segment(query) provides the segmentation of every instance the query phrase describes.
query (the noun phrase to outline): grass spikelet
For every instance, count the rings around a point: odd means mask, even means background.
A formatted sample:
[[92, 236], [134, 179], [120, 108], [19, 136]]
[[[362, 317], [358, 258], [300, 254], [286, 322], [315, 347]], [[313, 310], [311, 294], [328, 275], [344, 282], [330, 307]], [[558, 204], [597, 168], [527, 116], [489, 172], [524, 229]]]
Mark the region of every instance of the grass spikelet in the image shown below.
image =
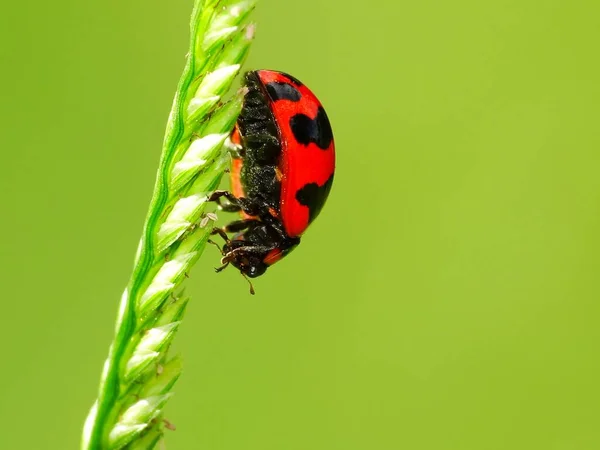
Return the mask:
[[86, 420], [81, 449], [86, 450], [151, 449], [159, 442], [165, 429], [174, 428], [163, 416], [163, 409], [173, 394], [173, 387], [181, 372], [181, 359], [168, 356], [168, 349], [181, 324], [189, 299], [180, 292], [180, 286], [194, 263], [204, 250], [215, 217], [214, 208], [206, 199], [218, 186], [227, 163], [224, 145], [232, 130], [242, 106], [243, 92], [239, 92], [231, 99], [225, 98], [247, 55], [254, 33], [254, 25], [247, 22], [257, 0], [196, 0], [192, 14], [190, 48], [168, 121], [155, 187], [130, 280], [121, 300], [114, 338], [102, 374], [98, 396]]

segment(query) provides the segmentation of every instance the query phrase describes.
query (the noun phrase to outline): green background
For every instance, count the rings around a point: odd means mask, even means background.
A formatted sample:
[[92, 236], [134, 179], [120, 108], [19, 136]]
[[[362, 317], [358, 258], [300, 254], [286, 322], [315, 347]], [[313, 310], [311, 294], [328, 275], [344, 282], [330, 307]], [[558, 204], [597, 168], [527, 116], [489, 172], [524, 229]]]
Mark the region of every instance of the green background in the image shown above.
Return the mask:
[[[308, 84], [325, 104], [336, 134], [338, 168], [330, 200], [296, 252], [256, 281], [257, 296], [249, 296], [245, 282], [233, 269], [216, 275], [217, 251], [210, 247], [194, 270], [187, 288], [194, 298], [176, 343], [187, 364], [166, 414], [178, 429], [168, 434], [168, 449], [257, 450], [392, 450], [600, 449], [599, 269], [600, 265], [600, 83], [598, 2], [537, 0], [375, 2], [263, 0], [255, 16], [259, 29], [248, 67], [286, 70]], [[77, 449], [82, 423], [96, 393], [101, 368], [112, 335], [118, 301], [129, 274], [151, 192], [166, 120], [186, 51], [191, 1], [121, 0], [90, 2], [60, 0], [52, 2], [10, 2], [0, 14], [0, 124], [2, 139], [0, 283], [2, 287], [2, 359], [0, 377], [0, 449]]]

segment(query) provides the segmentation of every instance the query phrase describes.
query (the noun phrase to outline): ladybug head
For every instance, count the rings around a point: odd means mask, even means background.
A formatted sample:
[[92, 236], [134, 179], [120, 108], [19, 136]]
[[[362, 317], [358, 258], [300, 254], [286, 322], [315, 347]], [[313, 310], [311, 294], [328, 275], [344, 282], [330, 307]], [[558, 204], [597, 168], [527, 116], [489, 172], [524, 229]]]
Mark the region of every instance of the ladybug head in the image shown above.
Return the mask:
[[222, 248], [210, 239], [209, 242], [217, 246], [223, 256], [221, 260], [222, 266], [216, 269], [217, 273], [223, 270], [230, 264], [237, 268], [250, 284], [250, 293], [255, 294], [250, 279], [263, 275], [269, 267], [277, 262], [299, 244], [301, 238], [285, 236], [271, 226], [260, 223], [245, 231], [236, 234], [229, 240], [224, 230], [217, 229], [213, 230], [213, 234], [220, 234], [225, 240], [225, 244]]
[[269, 265], [264, 262], [265, 252], [259, 247], [249, 246], [246, 242], [239, 240], [234, 240], [224, 245], [223, 250], [224, 255], [221, 262], [223, 264], [231, 264], [239, 270], [244, 275], [250, 278], [255, 278], [265, 273]]
[[221, 259], [223, 264], [228, 262], [241, 271], [241, 273], [251, 278], [255, 278], [265, 273], [268, 267], [258, 256], [249, 254], [237, 254], [230, 257], [226, 256]]

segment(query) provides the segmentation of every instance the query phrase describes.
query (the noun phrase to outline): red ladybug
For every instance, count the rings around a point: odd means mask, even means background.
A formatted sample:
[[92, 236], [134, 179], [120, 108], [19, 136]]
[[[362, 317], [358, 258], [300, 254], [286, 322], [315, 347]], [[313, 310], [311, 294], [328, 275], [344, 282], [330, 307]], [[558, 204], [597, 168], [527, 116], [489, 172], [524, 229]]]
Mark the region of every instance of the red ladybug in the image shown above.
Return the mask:
[[[243, 219], [232, 222], [223, 228], [213, 230], [213, 234], [220, 234], [226, 242], [222, 250], [222, 266], [216, 270], [221, 271], [231, 263], [244, 275], [252, 278], [262, 275], [268, 268], [286, 255], [300, 243], [300, 237], [322, 209], [332, 186], [335, 164], [334, 140], [330, 123], [323, 107], [315, 95], [297, 79], [285, 73], [268, 70], [259, 70], [246, 73], [247, 92], [242, 110], [231, 138], [234, 147], [231, 171], [231, 191], [216, 191], [209, 200], [219, 202], [224, 196], [230, 204], [220, 206], [227, 211], [240, 211]], [[226, 233], [236, 233], [230, 240]]]

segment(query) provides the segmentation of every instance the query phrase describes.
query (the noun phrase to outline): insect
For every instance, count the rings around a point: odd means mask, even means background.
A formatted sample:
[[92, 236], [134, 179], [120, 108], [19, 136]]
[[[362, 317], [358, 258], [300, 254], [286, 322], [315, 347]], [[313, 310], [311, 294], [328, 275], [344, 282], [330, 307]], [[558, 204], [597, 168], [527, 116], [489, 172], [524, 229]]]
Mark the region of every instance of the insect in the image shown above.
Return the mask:
[[[231, 137], [232, 163], [230, 173], [231, 191], [215, 191], [209, 200], [216, 201], [224, 211], [240, 211], [242, 218], [212, 232], [219, 235], [225, 240], [219, 272], [230, 264], [239, 269], [243, 276], [251, 278], [258, 277], [298, 246], [301, 236], [320, 212], [329, 194], [333, 180], [335, 165], [334, 139], [330, 123], [323, 107], [315, 95], [297, 79], [285, 73], [271, 70], [249, 71], [245, 77], [247, 90], [243, 107]], [[224, 198], [228, 201], [224, 206], [220, 201]], [[227, 233], [234, 233], [230, 239]]]

